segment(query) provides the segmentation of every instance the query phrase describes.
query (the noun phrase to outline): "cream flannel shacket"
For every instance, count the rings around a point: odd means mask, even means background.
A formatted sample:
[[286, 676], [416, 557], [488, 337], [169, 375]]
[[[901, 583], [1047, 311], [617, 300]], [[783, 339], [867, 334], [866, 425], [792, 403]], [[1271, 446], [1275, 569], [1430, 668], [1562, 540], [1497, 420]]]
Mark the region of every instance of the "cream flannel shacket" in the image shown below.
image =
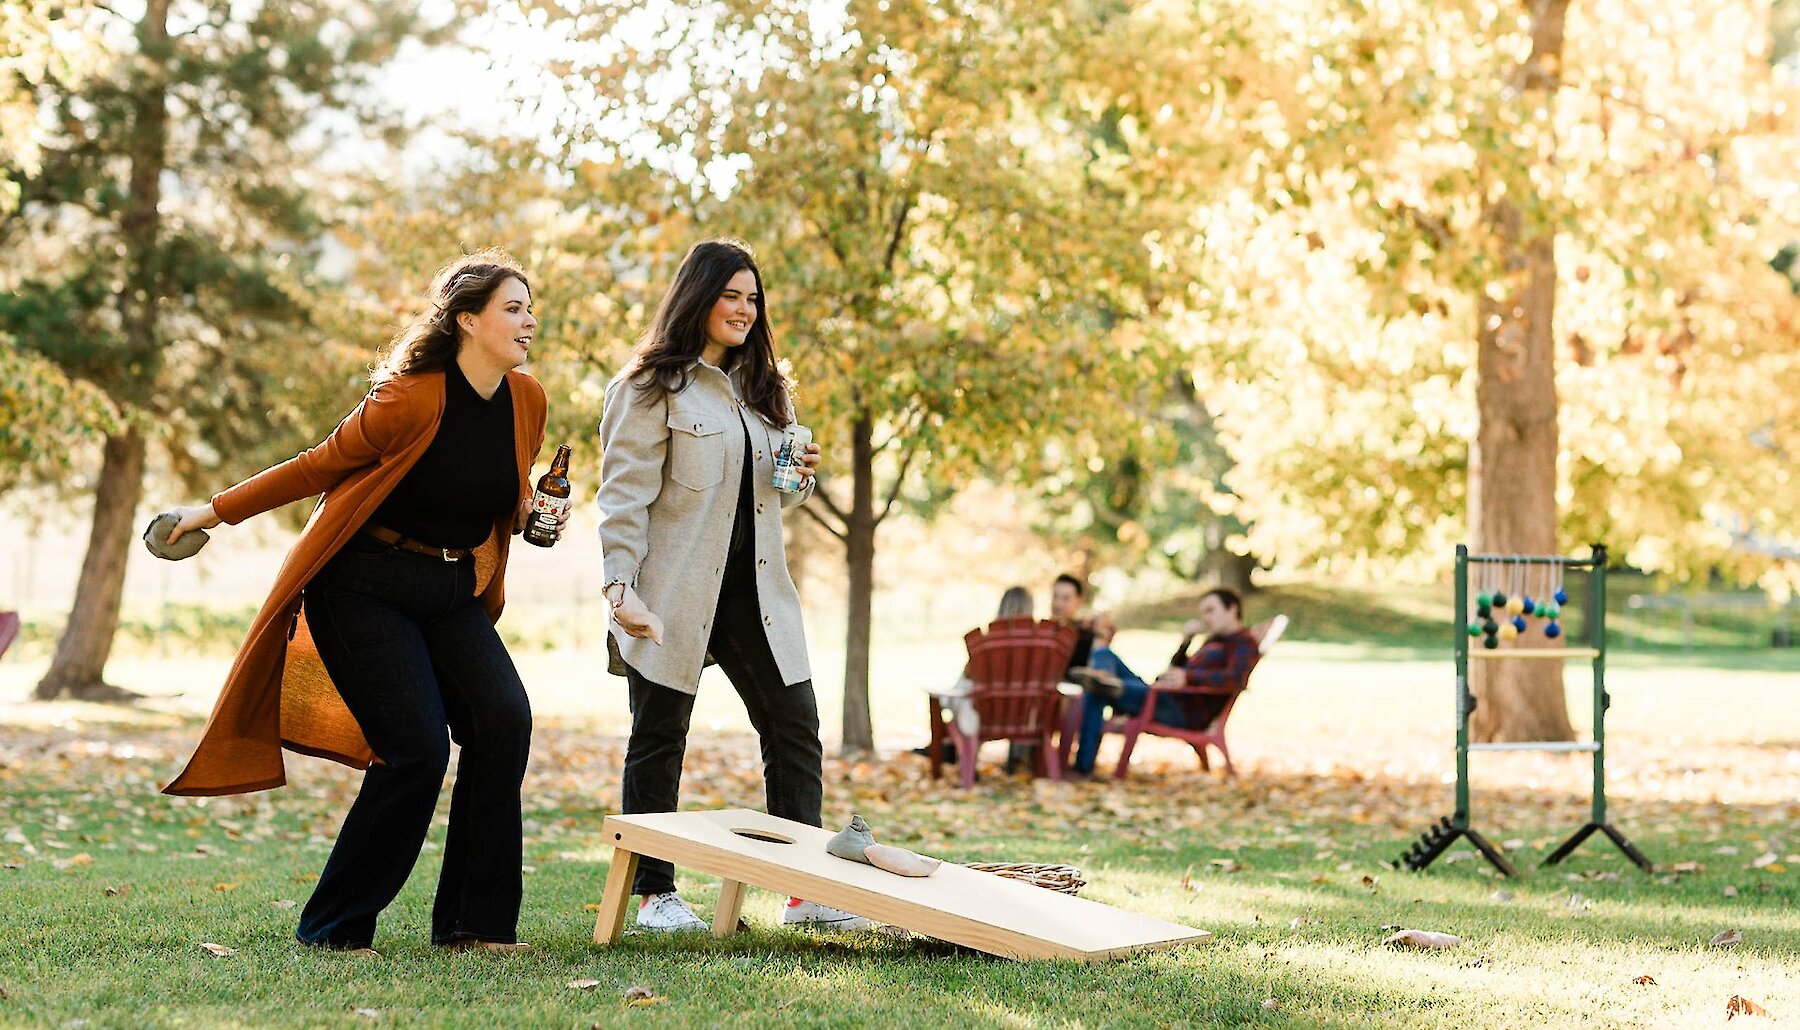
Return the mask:
[[754, 560], [758, 600], [771, 652], [787, 685], [811, 679], [800, 601], [786, 562], [781, 510], [808, 500], [814, 487], [811, 478], [800, 493], [784, 494], [771, 486], [775, 453], [785, 432], [742, 403], [731, 375], [696, 360], [688, 387], [678, 393], [654, 398], [619, 376], [607, 386], [599, 430], [603, 447], [601, 482], [596, 498], [601, 513], [604, 583], [627, 582], [665, 625], [662, 644], [630, 636], [610, 622], [610, 642], [618, 657], [652, 682], [691, 694], [696, 693], [717, 607], [745, 460], [753, 463]]

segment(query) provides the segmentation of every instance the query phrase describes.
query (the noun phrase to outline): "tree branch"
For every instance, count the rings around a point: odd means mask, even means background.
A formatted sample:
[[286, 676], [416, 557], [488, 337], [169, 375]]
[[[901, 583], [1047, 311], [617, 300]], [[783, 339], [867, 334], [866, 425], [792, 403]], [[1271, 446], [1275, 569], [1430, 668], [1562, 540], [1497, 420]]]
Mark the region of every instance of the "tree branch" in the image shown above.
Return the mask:
[[908, 408], [902, 415], [908, 424], [892, 433], [883, 442], [874, 446], [873, 451], [878, 454], [883, 452], [896, 441], [904, 438], [917, 430], [924, 420], [926, 410], [917, 406]]
[[847, 542], [847, 534], [832, 525], [811, 505], [802, 505], [799, 510], [803, 514], [814, 521], [827, 532], [841, 542]]
[[824, 490], [821, 482], [815, 486], [813, 499], [822, 504], [837, 518], [843, 526], [847, 527], [849, 523], [847, 514], [839, 508]]
[[880, 513], [874, 520], [874, 525], [879, 526], [890, 513], [904, 484], [906, 475], [914, 458], [923, 448], [915, 446], [906, 451], [897, 474]]

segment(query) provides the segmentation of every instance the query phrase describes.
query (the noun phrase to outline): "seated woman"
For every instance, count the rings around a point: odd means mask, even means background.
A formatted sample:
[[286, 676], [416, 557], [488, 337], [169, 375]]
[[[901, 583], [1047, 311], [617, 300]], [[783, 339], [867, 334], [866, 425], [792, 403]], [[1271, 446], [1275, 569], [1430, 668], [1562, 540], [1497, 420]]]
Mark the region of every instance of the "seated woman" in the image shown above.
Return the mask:
[[[1242, 600], [1236, 592], [1220, 586], [1201, 596], [1198, 619], [1185, 624], [1184, 636], [1167, 669], [1155, 682], [1158, 687], [1210, 686], [1229, 689], [1233, 693], [1243, 689], [1258, 655], [1258, 642], [1242, 622]], [[1114, 629], [1108, 622], [1096, 627], [1095, 645], [1087, 666], [1070, 671], [1071, 679], [1085, 687], [1080, 728], [1072, 769], [1078, 774], [1091, 776], [1110, 707], [1113, 714], [1139, 715], [1149, 694], [1150, 685], [1132, 671], [1110, 647]], [[1224, 708], [1229, 694], [1170, 693], [1158, 696], [1153, 719], [1162, 724], [1191, 729], [1205, 729]], [[1188, 654], [1195, 636], [1206, 635], [1199, 652]]]

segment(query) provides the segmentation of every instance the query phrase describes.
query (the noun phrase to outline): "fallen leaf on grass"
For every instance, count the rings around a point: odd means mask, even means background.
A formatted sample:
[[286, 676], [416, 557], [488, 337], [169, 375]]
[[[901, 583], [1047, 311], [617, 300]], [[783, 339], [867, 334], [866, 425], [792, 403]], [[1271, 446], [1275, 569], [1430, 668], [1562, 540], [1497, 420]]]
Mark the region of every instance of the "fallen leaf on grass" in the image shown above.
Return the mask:
[[1739, 892], [1735, 886], [1731, 885], [1727, 885], [1722, 890], [1723, 896], [1729, 898], [1737, 897]]
[[1742, 942], [1743, 938], [1741, 932], [1736, 929], [1728, 929], [1717, 934], [1710, 940], [1709, 945], [1714, 948], [1727, 949], [1734, 948]]
[[210, 942], [203, 942], [200, 946], [209, 953], [217, 957], [229, 957], [236, 954], [236, 949]]
[[1379, 882], [1378, 878], [1366, 874], [1361, 877], [1360, 883], [1363, 889], [1372, 894], [1378, 892], [1379, 888]]
[[228, 892], [237, 890], [242, 886], [241, 882], [221, 882], [215, 884], [212, 889], [216, 892]]
[[587, 903], [583, 905], [583, 910], [589, 912], [598, 912], [602, 907], [602, 903]]
[[575, 979], [568, 981], [566, 986], [571, 989], [580, 990], [587, 990], [598, 986], [602, 982], [596, 979], [585, 978], [581, 979]]
[[1513, 900], [1513, 895], [1507, 890], [1501, 889], [1496, 891], [1491, 895], [1491, 899], [1497, 902], [1505, 903]]
[[1567, 906], [1570, 911], [1576, 913], [1585, 912], [1593, 907], [1592, 900], [1578, 893], [1572, 893], [1567, 900]]
[[281, 910], [290, 910], [297, 906], [297, 902], [291, 899], [281, 899], [270, 902], [270, 907]]
[[1263, 1000], [1261, 1004], [1262, 1010], [1272, 1012], [1281, 1009], [1281, 1001], [1271, 997]]
[[1778, 862], [1780, 857], [1776, 852], [1770, 851], [1760, 855], [1751, 862], [1750, 867], [1760, 869], [1770, 866]]
[[1677, 873], [1698, 873], [1704, 871], [1704, 865], [1696, 861], [1683, 861], [1667, 867], [1671, 871]]
[[104, 888], [104, 894], [108, 897], [122, 897], [127, 896], [131, 893], [133, 888], [129, 882], [114, 886], [108, 886]]
[[1228, 858], [1218, 858], [1211, 860], [1210, 864], [1222, 871], [1228, 873], [1233, 873], [1242, 871], [1245, 867], [1234, 859]]
[[82, 852], [68, 858], [53, 860], [52, 865], [57, 871], [65, 871], [72, 868], [90, 866], [93, 860], [90, 854]]
[[1408, 929], [1398, 931], [1385, 939], [1382, 944], [1392, 946], [1401, 946], [1427, 950], [1453, 948], [1463, 943], [1461, 938], [1451, 934], [1440, 932]]
[[1658, 986], [1657, 982], [1652, 976], [1645, 974], [1633, 978], [1631, 982], [1636, 985], [1643, 986]]
[[1727, 1019], [1734, 1018], [1738, 1015], [1755, 1016], [1770, 1016], [1769, 1010], [1751, 1000], [1738, 995], [1733, 995], [1728, 1000], [1726, 1005]]
[[629, 1006], [641, 1007], [661, 1004], [669, 999], [665, 996], [657, 995], [651, 987], [642, 984], [629, 987], [624, 991], [624, 999]]
[[355, 1016], [371, 1020], [380, 1020], [382, 1016], [381, 1010], [370, 1008], [354, 1008], [353, 1013]]

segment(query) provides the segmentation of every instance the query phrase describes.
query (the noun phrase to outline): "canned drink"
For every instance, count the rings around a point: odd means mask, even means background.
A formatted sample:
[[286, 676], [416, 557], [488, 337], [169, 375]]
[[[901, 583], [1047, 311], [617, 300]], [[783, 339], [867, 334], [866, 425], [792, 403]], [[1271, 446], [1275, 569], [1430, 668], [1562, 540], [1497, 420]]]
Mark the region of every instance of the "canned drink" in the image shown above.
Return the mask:
[[776, 453], [771, 483], [776, 490], [786, 493], [797, 493], [803, 488], [805, 480], [800, 471], [804, 466], [801, 459], [807, 445], [812, 439], [811, 430], [796, 423], [788, 427]]

